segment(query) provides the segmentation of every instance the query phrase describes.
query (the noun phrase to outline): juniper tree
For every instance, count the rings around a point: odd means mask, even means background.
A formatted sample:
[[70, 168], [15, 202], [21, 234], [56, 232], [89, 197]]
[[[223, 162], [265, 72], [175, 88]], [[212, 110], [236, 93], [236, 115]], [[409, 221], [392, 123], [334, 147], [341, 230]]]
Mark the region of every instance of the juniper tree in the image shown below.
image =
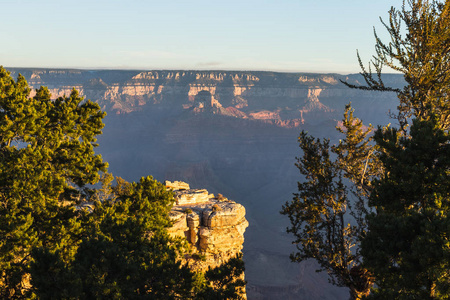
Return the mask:
[[[69, 96], [60, 97], [54, 101], [50, 101], [50, 93], [44, 86], [37, 90], [35, 97], [29, 98], [30, 90], [24, 77], [19, 75], [15, 81], [7, 71], [0, 67], [0, 232], [0, 297], [5, 298], [20, 298], [27, 291], [29, 279], [28, 273], [31, 250], [35, 247], [44, 246], [54, 250], [59, 249], [63, 258], [68, 259], [74, 255], [74, 250], [79, 242], [76, 237], [81, 231], [73, 205], [81, 188], [87, 184], [94, 184], [99, 178], [98, 172], [106, 169], [106, 164], [102, 162], [101, 156], [94, 153], [96, 135], [100, 134], [103, 126], [102, 119], [105, 115], [95, 103], [83, 100], [74, 89]], [[63, 196], [67, 205], [61, 205]]]
[[[391, 40], [385, 44], [375, 31], [376, 46], [375, 44], [376, 53], [366, 69], [358, 54], [358, 59], [366, 85], [362, 86], [345, 83], [350, 87], [372, 91], [388, 91], [395, 92], [398, 96], [399, 101], [398, 108], [398, 115], [392, 115], [399, 120], [401, 129], [405, 130], [409, 118], [427, 119], [432, 114], [439, 117], [439, 126], [443, 128], [450, 128], [450, 104], [447, 100], [450, 90], [450, 2], [438, 0], [406, 0], [400, 9], [392, 7], [389, 12], [389, 22], [381, 21]], [[386, 86], [382, 79], [382, 70], [387, 69], [403, 74], [406, 85], [402, 88], [397, 88]]]
[[368, 216], [368, 231], [362, 241], [362, 253], [364, 257], [364, 263], [376, 276], [377, 285], [372, 296], [376, 299], [448, 299], [450, 292], [450, 251], [449, 247], [450, 209], [450, 136], [439, 127], [440, 117], [424, 121], [414, 119], [408, 136], [401, 136], [397, 129], [378, 130], [375, 135], [376, 142], [384, 150], [380, 158], [386, 171], [380, 178], [374, 181], [374, 189], [370, 196], [369, 205], [376, 210]]
[[[48, 298], [61, 299], [70, 297], [76, 299], [128, 299], [139, 298], [162, 299], [189, 299], [195, 295], [196, 274], [190, 270], [188, 266], [182, 265], [179, 258], [184, 251], [184, 242], [170, 238], [164, 229], [171, 225], [168, 215], [174, 201], [173, 194], [162, 184], [147, 176], [136, 183], [127, 184], [124, 189], [114, 188], [118, 193], [101, 201], [96, 201], [92, 212], [85, 211], [81, 219], [84, 229], [81, 242], [72, 260], [65, 263], [59, 252], [53, 252], [43, 247], [35, 249], [33, 253], [34, 262], [31, 269], [33, 292], [40, 298]], [[48, 268], [48, 264], [60, 267], [56, 268]]]
[[[336, 146], [331, 146], [329, 140], [316, 139], [302, 130], [299, 139], [299, 145], [302, 151], [302, 156], [298, 158], [296, 165], [300, 172], [305, 178], [305, 182], [298, 182], [298, 191], [291, 202], [287, 202], [283, 207], [282, 214], [288, 215], [292, 226], [286, 230], [295, 236], [294, 242], [298, 251], [290, 255], [293, 262], [300, 262], [311, 258], [317, 260], [322, 271], [327, 271], [331, 282], [335, 285], [349, 287], [351, 299], [360, 299], [363, 295], [367, 295], [371, 286], [373, 279], [371, 275], [362, 265], [361, 255], [358, 247], [361, 236], [365, 233], [367, 225], [365, 220], [367, 195], [367, 187], [378, 171], [377, 159], [374, 153], [374, 147], [368, 142], [371, 126], [364, 130], [362, 122], [353, 116], [353, 111], [349, 104], [345, 110], [342, 127], [338, 126], [337, 130], [346, 135]], [[345, 177], [354, 184], [350, 187], [344, 182]]]
[[[391, 38], [390, 43], [384, 43], [376, 36], [376, 55], [372, 62], [377, 74], [366, 71], [360, 62], [367, 85], [359, 88], [371, 90], [395, 91], [399, 100], [397, 119], [401, 128], [378, 129], [375, 135], [384, 171], [373, 183], [375, 188], [371, 191], [369, 205], [375, 210], [367, 216], [368, 232], [361, 244], [365, 266], [375, 274], [377, 287], [372, 296], [381, 299], [448, 299], [448, 283], [450, 276], [447, 271], [449, 258], [446, 250], [447, 244], [446, 238], [449, 234], [447, 204], [449, 195], [447, 191], [448, 183], [448, 131], [450, 127], [450, 106], [449, 102], [450, 72], [450, 1], [428, 1], [411, 0], [403, 2], [402, 9], [390, 8], [388, 23], [383, 23]], [[382, 67], [387, 67], [396, 71], [403, 73], [406, 84], [403, 89], [393, 89], [385, 86], [381, 78]]]
[[[335, 208], [327, 203], [346, 203], [350, 209], [352, 203], [347, 198], [338, 196], [350, 190], [355, 197], [357, 213], [348, 213], [356, 217], [355, 234], [346, 236], [355, 240], [355, 249], [351, 254], [358, 259], [360, 270], [367, 270], [368, 278], [374, 276], [376, 285], [372, 297], [383, 299], [448, 299], [448, 243], [447, 238], [450, 233], [447, 226], [448, 178], [448, 130], [450, 126], [450, 105], [448, 99], [450, 83], [450, 1], [409, 0], [404, 2], [400, 10], [393, 8], [389, 11], [389, 22], [382, 22], [391, 39], [388, 43], [382, 42], [375, 31], [376, 53], [367, 70], [358, 57], [366, 85], [362, 87], [343, 82], [351, 87], [365, 90], [395, 92], [399, 98], [398, 114], [390, 114], [399, 121], [399, 128], [379, 127], [373, 144], [362, 128], [356, 128], [353, 135], [361, 138], [362, 151], [354, 149], [349, 151], [341, 144], [331, 148], [338, 158], [333, 162], [330, 158], [328, 143], [301, 136], [300, 143], [303, 150], [303, 159], [298, 160], [307, 181], [299, 184], [299, 192], [291, 203], [286, 204], [283, 213], [290, 215], [292, 227], [287, 230], [295, 234], [299, 252], [293, 257], [298, 259], [314, 258], [335, 277], [341, 274], [344, 279], [348, 271], [334, 266], [330, 262], [349, 260], [349, 254], [345, 251], [336, 251], [333, 242], [346, 237], [342, 220], [336, 227], [335, 218], [343, 213], [342, 205]], [[386, 66], [404, 75], [406, 85], [402, 88], [387, 87], [382, 79], [382, 71]], [[354, 144], [348, 134], [344, 140], [347, 145]], [[342, 187], [342, 177], [348, 178], [351, 182]], [[314, 153], [316, 164], [308, 160], [311, 156], [308, 152]], [[340, 285], [352, 287], [343, 280]], [[309, 149], [326, 149], [313, 152]], [[309, 250], [310, 245], [318, 249]]]

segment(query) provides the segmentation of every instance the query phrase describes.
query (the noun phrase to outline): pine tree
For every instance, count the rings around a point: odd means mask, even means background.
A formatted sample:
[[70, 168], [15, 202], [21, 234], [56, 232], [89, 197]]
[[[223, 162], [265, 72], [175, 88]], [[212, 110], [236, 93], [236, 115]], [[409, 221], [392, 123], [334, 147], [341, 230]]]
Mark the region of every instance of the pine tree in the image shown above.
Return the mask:
[[[390, 43], [384, 43], [375, 32], [376, 44], [376, 53], [367, 70], [364, 66], [358, 54], [359, 62], [362, 70], [361, 75], [365, 78], [366, 86], [357, 86], [345, 83], [350, 87], [374, 91], [389, 91], [397, 93], [399, 101], [398, 109], [399, 114], [395, 116], [399, 121], [401, 129], [405, 131], [409, 118], [413, 117], [426, 120], [431, 114], [440, 117], [439, 126], [443, 128], [450, 128], [450, 104], [447, 100], [450, 89], [450, 38], [450, 2], [435, 0], [408, 0], [403, 2], [401, 9], [391, 8], [389, 12], [389, 22], [381, 21], [390, 36]], [[406, 85], [402, 88], [395, 88], [386, 86], [382, 79], [382, 71], [384, 67], [403, 74]], [[376, 70], [373, 74], [371, 66]]]
[[[372, 297], [382, 299], [441, 299], [448, 298], [448, 255], [445, 249], [447, 243], [445, 238], [449, 233], [447, 225], [447, 200], [448, 140], [447, 136], [450, 125], [450, 105], [448, 99], [450, 83], [450, 1], [411, 0], [404, 2], [400, 10], [391, 7], [389, 23], [383, 23], [392, 40], [385, 45], [376, 35], [376, 46], [377, 54], [372, 62], [376, 70], [376, 75], [366, 71], [360, 61], [367, 86], [358, 88], [370, 90], [395, 91], [399, 100], [397, 119], [401, 128], [378, 128], [375, 137], [384, 171], [373, 183], [374, 188], [371, 192], [369, 204], [374, 210], [367, 218], [368, 224], [368, 232], [361, 244], [364, 264], [376, 277], [376, 287]], [[381, 71], [384, 66], [404, 74], [406, 85], [401, 89], [387, 88], [381, 79]]]
[[375, 208], [375, 212], [368, 216], [369, 230], [362, 241], [362, 253], [364, 257], [364, 263], [377, 277], [377, 285], [374, 290], [373, 299], [447, 299], [450, 294], [450, 275], [448, 271], [450, 266], [449, 232], [450, 224], [450, 204], [449, 200], [450, 190], [450, 135], [439, 128], [440, 117], [425, 121], [414, 120], [407, 137], [401, 136], [397, 129], [377, 130], [375, 137], [377, 143], [384, 150], [380, 158], [386, 171], [379, 179], [374, 181], [374, 189], [370, 195], [369, 205]]
[[[342, 127], [338, 126], [337, 130], [346, 135], [337, 146], [330, 146], [330, 140], [315, 139], [302, 130], [299, 141], [303, 156], [297, 159], [296, 165], [301, 174], [305, 176], [306, 182], [298, 182], [298, 191], [292, 201], [285, 204], [281, 213], [289, 216], [292, 226], [286, 230], [295, 236], [294, 243], [299, 251], [291, 254], [291, 261], [300, 262], [312, 258], [316, 260], [321, 267], [320, 271], [327, 271], [331, 282], [335, 285], [349, 287], [351, 299], [359, 299], [368, 293], [373, 281], [372, 274], [362, 267], [362, 261], [359, 249], [359, 242], [367, 227], [365, 219], [368, 188], [372, 177], [377, 173], [378, 161], [373, 153], [375, 148], [368, 143], [367, 137], [371, 130], [371, 126], [364, 131], [362, 121], [353, 117], [351, 106], [347, 104], [342, 123]], [[343, 182], [345, 177], [353, 183], [350, 187]], [[351, 201], [350, 193], [357, 200]], [[331, 158], [336, 155], [336, 159]]]
[[[399, 123], [400, 128], [378, 127], [373, 141], [358, 121], [349, 121], [354, 117], [346, 111], [344, 123], [346, 139], [331, 148], [337, 157], [335, 162], [331, 160], [329, 141], [321, 142], [302, 133], [299, 141], [304, 154], [297, 165], [307, 181], [299, 184], [299, 192], [291, 203], [287, 203], [282, 212], [289, 215], [292, 225], [287, 231], [294, 233], [299, 252], [293, 256], [298, 260], [314, 257], [332, 276], [345, 278], [349, 264], [337, 268], [329, 262], [340, 262], [350, 258], [348, 252], [335, 250], [334, 241], [355, 240], [356, 247], [351, 253], [359, 263], [357, 273], [376, 278], [371, 298], [382, 299], [445, 299], [449, 298], [448, 247], [449, 225], [447, 208], [448, 196], [449, 145], [448, 132], [450, 125], [450, 105], [448, 99], [450, 83], [450, 1], [423, 0], [407, 0], [400, 10], [391, 7], [389, 22], [383, 23], [391, 38], [390, 43], [384, 44], [375, 32], [377, 52], [367, 70], [358, 56], [366, 86], [357, 86], [345, 83], [352, 88], [374, 91], [396, 92], [399, 100], [398, 115], [391, 114]], [[406, 84], [404, 88], [387, 87], [382, 80], [382, 70], [385, 66], [403, 74]], [[336, 217], [344, 213], [344, 204], [355, 209], [357, 213], [349, 212], [355, 219], [355, 227], [347, 237], [344, 233], [342, 222], [336, 222]], [[344, 281], [336, 283], [349, 287], [353, 298], [357, 298], [350, 285]], [[346, 196], [350, 190], [355, 197], [355, 203], [350, 202]], [[351, 183], [343, 185], [341, 177], [349, 179]]]
[[73, 256], [78, 243], [76, 236], [81, 231], [73, 205], [63, 205], [61, 200], [63, 196], [67, 204], [74, 204], [84, 184], [95, 184], [99, 177], [98, 172], [106, 169], [106, 164], [102, 162], [101, 156], [94, 154], [95, 136], [101, 133], [103, 113], [97, 104], [90, 101], [83, 101], [74, 90], [69, 97], [60, 97], [54, 101], [50, 101], [50, 94], [46, 88], [40, 87], [33, 98], [29, 97], [30, 90], [24, 77], [19, 76], [16, 82], [5, 69], [0, 68], [0, 217], [0, 298], [21, 298], [28, 289], [30, 256], [31, 250], [35, 247], [44, 246], [55, 250], [60, 249], [65, 260]]
[[225, 299], [236, 299], [240, 300], [245, 299], [243, 296], [246, 282], [243, 279], [243, 272], [245, 268], [242, 258], [242, 254], [238, 254], [227, 262], [226, 262], [215, 268], [209, 267], [204, 276], [205, 280], [207, 283], [196, 296], [196, 299], [206, 300]]

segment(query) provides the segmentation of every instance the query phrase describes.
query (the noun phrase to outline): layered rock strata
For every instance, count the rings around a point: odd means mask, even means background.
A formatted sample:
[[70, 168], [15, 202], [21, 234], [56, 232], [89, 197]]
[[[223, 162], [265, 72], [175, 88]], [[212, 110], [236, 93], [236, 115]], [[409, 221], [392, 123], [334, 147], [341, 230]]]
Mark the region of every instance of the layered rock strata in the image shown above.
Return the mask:
[[174, 223], [173, 227], [169, 228], [169, 234], [173, 237], [182, 237], [187, 239], [191, 246], [192, 253], [185, 258], [195, 270], [205, 271], [210, 267], [215, 267], [227, 261], [242, 251], [244, 240], [244, 232], [248, 226], [248, 222], [245, 217], [245, 208], [240, 204], [230, 200], [220, 195], [217, 197], [203, 189], [190, 189], [186, 183], [178, 182], [177, 184], [166, 180], [166, 187], [173, 189], [177, 203], [171, 210], [170, 216]]
[[174, 110], [191, 111], [196, 114], [216, 114], [275, 125], [279, 127], [294, 128], [309, 123], [316, 123], [317, 119], [323, 119], [324, 115], [336, 117], [336, 109], [340, 110], [342, 103], [336, 103], [336, 99], [344, 94], [347, 98], [345, 104], [354, 98], [358, 98], [363, 94], [354, 90], [350, 91], [339, 80], [343, 80], [358, 85], [361, 78], [355, 75], [292, 73], [222, 71], [117, 71], [81, 70], [23, 69], [13, 69], [13, 76], [22, 73], [28, 81], [31, 87], [48, 86], [54, 98], [70, 94], [73, 88], [77, 89], [81, 95], [97, 101], [104, 110], [118, 114], [169, 107]]

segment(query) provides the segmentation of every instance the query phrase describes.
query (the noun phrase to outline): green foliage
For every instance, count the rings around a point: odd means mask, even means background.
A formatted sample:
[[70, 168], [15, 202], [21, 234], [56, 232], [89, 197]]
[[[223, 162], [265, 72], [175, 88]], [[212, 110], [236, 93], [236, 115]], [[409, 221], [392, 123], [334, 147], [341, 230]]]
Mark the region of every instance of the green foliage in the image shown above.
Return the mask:
[[[58, 253], [50, 254], [41, 249], [34, 253], [35, 262], [31, 269], [33, 289], [38, 298], [46, 298], [63, 299], [67, 298], [80, 299], [130, 299], [139, 298], [162, 299], [190, 299], [193, 295], [194, 273], [186, 266], [182, 266], [178, 260], [179, 254], [172, 240], [163, 233], [157, 233], [150, 238], [143, 238], [140, 234], [135, 237], [136, 231], [132, 228], [139, 225], [130, 220], [125, 223], [113, 228], [114, 232], [87, 238], [81, 244], [73, 261], [69, 264], [62, 264]], [[111, 239], [111, 235], [122, 235], [122, 239]], [[52, 259], [54, 263], [58, 268], [52, 267]], [[126, 234], [127, 238], [123, 238]]]
[[344, 115], [342, 122], [342, 126], [335, 127], [340, 133], [345, 135], [345, 139], [339, 141], [338, 145], [333, 147], [333, 151], [337, 156], [337, 160], [339, 163], [339, 167], [343, 172], [343, 176], [355, 184], [355, 193], [362, 197], [367, 197], [371, 187], [371, 180], [379, 175], [382, 167], [376, 156], [376, 152], [377, 146], [372, 144], [372, 139], [373, 125], [365, 127], [360, 119], [353, 117], [354, 110], [349, 103], [345, 108]]
[[242, 258], [242, 254], [239, 254], [232, 258], [227, 262], [213, 269], [209, 268], [206, 272], [204, 276], [208, 285], [198, 294], [196, 299], [208, 300], [225, 299], [244, 299], [242, 296], [246, 284], [243, 279], [244, 265]]
[[439, 117], [426, 121], [414, 120], [409, 137], [402, 136], [394, 129], [377, 131], [375, 138], [384, 151], [380, 158], [387, 171], [376, 181], [374, 190], [371, 194], [369, 204], [375, 208], [377, 212], [368, 216], [369, 230], [362, 243], [362, 251], [365, 263], [374, 273], [377, 279], [377, 287], [374, 292], [374, 299], [379, 294], [383, 299], [388, 295], [394, 299], [447, 299], [450, 292], [449, 273], [450, 251], [448, 245], [448, 236], [450, 225], [450, 204], [448, 200], [450, 193], [450, 147], [450, 136], [439, 128]]
[[[358, 57], [367, 86], [357, 86], [346, 84], [352, 87], [370, 90], [387, 91], [393, 91], [397, 93], [399, 100], [399, 114], [397, 118], [403, 131], [406, 126], [409, 118], [413, 116], [420, 119], [427, 118], [432, 114], [440, 118], [439, 124], [440, 128], [448, 128], [450, 124], [450, 104], [447, 99], [450, 89], [450, 59], [450, 47], [448, 47], [450, 36], [450, 2], [435, 0], [409, 0], [403, 3], [401, 10], [392, 7], [389, 13], [389, 22], [382, 22], [390, 37], [389, 43], [383, 43], [376, 33], [376, 53], [371, 63], [376, 72], [372, 75], [371, 65], [367, 71]], [[381, 72], [384, 66], [403, 74], [406, 84], [402, 89], [386, 87], [382, 80]]]
[[[375, 209], [367, 218], [369, 231], [361, 243], [365, 266], [373, 272], [376, 278], [376, 288], [371, 297], [381, 299], [447, 299], [449, 294], [448, 287], [448, 255], [446, 250], [448, 231], [447, 219], [448, 177], [448, 130], [450, 126], [450, 105], [448, 99], [450, 83], [450, 50], [448, 42], [450, 38], [450, 2], [433, 0], [408, 0], [400, 10], [391, 7], [389, 23], [383, 23], [391, 38], [390, 42], [385, 45], [376, 35], [376, 46], [377, 54], [372, 62], [376, 69], [376, 78], [370, 71], [366, 72], [360, 61], [367, 86], [361, 88], [370, 90], [395, 91], [399, 99], [398, 114], [400, 129], [378, 128], [375, 137], [384, 171], [373, 183], [369, 205]], [[385, 87], [381, 79], [381, 70], [384, 65], [403, 74], [406, 84], [403, 89], [393, 89]]]
[[64, 260], [72, 257], [79, 242], [76, 237], [82, 231], [76, 219], [76, 213], [72, 205], [63, 205], [61, 201], [62, 196], [70, 204], [80, 195], [80, 188], [87, 184], [95, 184], [99, 177], [98, 172], [106, 169], [106, 164], [102, 162], [101, 156], [94, 154], [95, 141], [103, 126], [102, 119], [105, 115], [96, 104], [90, 101], [83, 101], [74, 90], [69, 97], [61, 97], [54, 101], [50, 101], [50, 94], [46, 88], [40, 87], [33, 98], [29, 98], [30, 90], [24, 78], [20, 74], [16, 82], [5, 69], [0, 68], [0, 211], [2, 217], [0, 221], [0, 298], [21, 297], [22, 293], [27, 290], [26, 285], [31, 250], [35, 247], [45, 246], [55, 251], [59, 249]]
[[[387, 91], [396, 92], [399, 100], [397, 120], [401, 128], [379, 127], [374, 136], [375, 146], [359, 120], [354, 120], [352, 113], [347, 106], [343, 123], [345, 139], [330, 149], [336, 156], [335, 162], [330, 159], [328, 141], [315, 140], [302, 133], [299, 139], [304, 158], [298, 160], [299, 171], [306, 176], [306, 182], [299, 184], [299, 192], [292, 203], [286, 204], [283, 212], [289, 215], [292, 225], [288, 230], [296, 235], [299, 252], [294, 255], [295, 260], [314, 258], [336, 278], [345, 278], [345, 263], [337, 273], [332, 263], [343, 261], [351, 256], [345, 251], [337, 251], [332, 242], [353, 238], [357, 246], [351, 253], [358, 263], [350, 269], [350, 274], [363, 274], [365, 288], [357, 291], [367, 291], [374, 275], [376, 283], [369, 298], [378, 299], [449, 299], [450, 285], [448, 240], [450, 224], [448, 199], [450, 194], [449, 186], [450, 154], [449, 150], [450, 106], [448, 99], [450, 83], [450, 2], [433, 0], [407, 0], [400, 10], [391, 7], [389, 22], [383, 23], [391, 38], [388, 44], [383, 43], [376, 33], [376, 53], [367, 71], [359, 58], [366, 86], [357, 86], [346, 83], [349, 87], [375, 91]], [[381, 73], [383, 66], [403, 73], [406, 85], [403, 89], [387, 87], [383, 83]], [[356, 225], [350, 229], [351, 235], [345, 236], [342, 222], [336, 222], [336, 217], [344, 213], [344, 202], [351, 211], [349, 215], [354, 217]], [[352, 298], [358, 299], [368, 293], [354, 293], [351, 284], [345, 281], [338, 282], [350, 288]], [[356, 197], [354, 205], [344, 196], [348, 190]], [[342, 185], [342, 177], [347, 178], [351, 184]], [[370, 68], [375, 67], [375, 75]]]
[[[299, 138], [300, 147], [304, 153], [303, 157], [297, 159], [297, 166], [302, 174], [306, 177], [306, 181], [297, 183], [299, 192], [295, 194], [294, 201], [285, 205], [282, 212], [290, 217], [292, 227], [287, 230], [296, 236], [295, 243], [300, 251], [290, 257], [294, 261], [302, 261], [312, 257], [316, 258], [323, 269], [329, 270], [333, 280], [336, 278], [339, 285], [340, 277], [336, 273], [340, 268], [344, 260], [353, 261], [354, 259], [349, 247], [353, 238], [347, 235], [351, 232], [344, 219], [347, 208], [347, 192], [342, 181], [342, 177], [337, 166], [330, 158], [330, 151], [329, 140], [316, 140], [302, 131]], [[331, 237], [330, 232], [339, 232]]]
[[[102, 120], [105, 115], [95, 103], [81, 99], [75, 89], [69, 97], [63, 96], [53, 101], [47, 88], [41, 87], [32, 98], [26, 81], [20, 74], [16, 81], [0, 66], [0, 292], [0, 299], [200, 299], [200, 295], [209, 295], [211, 290], [220, 298], [221, 294], [237, 299], [240, 294], [240, 285], [226, 271], [213, 278], [192, 272], [188, 266], [182, 264], [180, 258], [186, 251], [186, 241], [169, 237], [165, 229], [172, 225], [168, 215], [174, 203], [173, 193], [151, 177], [143, 177], [139, 182], [129, 183], [117, 176], [116, 185], [112, 185], [114, 177], [106, 172], [107, 164], [102, 162], [101, 156], [94, 153], [96, 138], [103, 126]], [[241, 276], [243, 269], [243, 261], [224, 264], [233, 275]], [[100, 179], [101, 187], [92, 188]]]
[[[113, 198], [103, 202], [97, 201], [93, 213], [89, 215], [88, 225], [103, 223], [105, 227], [108, 224], [119, 224], [132, 216], [134, 221], [139, 225], [135, 230], [141, 230], [141, 234], [148, 232], [154, 232], [170, 226], [171, 224], [168, 215], [175, 201], [172, 193], [166, 190], [165, 186], [149, 176], [141, 178], [138, 183], [127, 184], [125, 188], [115, 187], [114, 189], [123, 194], [116, 194]], [[106, 230], [112, 232], [115, 230]]]
[[[287, 202], [283, 207], [282, 214], [288, 215], [292, 226], [286, 230], [296, 236], [293, 242], [297, 247], [298, 252], [291, 254], [291, 261], [300, 262], [313, 257], [320, 265], [322, 271], [327, 271], [333, 284], [349, 287], [353, 299], [357, 299], [362, 295], [367, 293], [372, 281], [371, 274], [361, 267], [362, 262], [358, 247], [360, 238], [366, 231], [365, 215], [367, 211], [365, 203], [368, 181], [376, 171], [377, 163], [373, 151], [373, 146], [369, 145], [366, 139], [370, 129], [363, 131], [362, 121], [354, 118], [349, 104], [346, 108], [342, 124], [343, 128], [337, 127], [340, 132], [345, 134], [345, 139], [340, 141], [339, 146], [330, 146], [328, 140], [315, 139], [302, 130], [299, 139], [299, 143], [303, 156], [297, 159], [296, 165], [301, 174], [305, 176], [305, 181], [297, 183], [299, 193], [295, 193], [292, 202]], [[344, 177], [348, 178], [353, 183], [352, 190], [343, 183]], [[355, 196], [357, 202], [352, 205], [349, 197], [349, 192]], [[337, 159], [332, 159], [333, 154]], [[359, 164], [355, 161], [359, 158]]]

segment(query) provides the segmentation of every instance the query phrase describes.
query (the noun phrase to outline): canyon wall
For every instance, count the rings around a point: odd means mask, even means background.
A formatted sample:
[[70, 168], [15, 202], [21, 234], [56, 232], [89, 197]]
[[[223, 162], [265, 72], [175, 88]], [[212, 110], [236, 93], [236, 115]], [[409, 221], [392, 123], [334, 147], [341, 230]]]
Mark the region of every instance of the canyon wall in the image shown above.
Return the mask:
[[[292, 195], [297, 189], [297, 181], [303, 180], [295, 166], [295, 157], [301, 156], [296, 139], [302, 129], [317, 137], [328, 137], [332, 143], [342, 138], [334, 128], [341, 119], [345, 104], [352, 102], [357, 117], [376, 126], [394, 122], [387, 113], [396, 109], [396, 97], [391, 93], [361, 91], [347, 88], [339, 80], [346, 80], [355, 84], [363, 81], [358, 75], [257, 72], [207, 71], [139, 71], [85, 70], [12, 69], [14, 74], [22, 73], [33, 87], [48, 86], [54, 97], [70, 93], [73, 87], [79, 89], [83, 95], [99, 103], [107, 113], [103, 134], [97, 139], [100, 146], [96, 149], [109, 164], [112, 173], [132, 182], [150, 174], [159, 180], [181, 180], [190, 183], [191, 187], [199, 189], [205, 188], [213, 194], [222, 193], [244, 206], [249, 225], [245, 231], [244, 256], [248, 299], [326, 299], [341, 300], [348, 299], [348, 290], [329, 285], [326, 274], [314, 272], [317, 266], [312, 260], [298, 265], [290, 262], [289, 254], [296, 250], [291, 243], [293, 237], [285, 233], [290, 220], [279, 214], [282, 204], [292, 199]], [[191, 221], [196, 251], [201, 250], [200, 241], [203, 236], [200, 223], [196, 228], [196, 216], [182, 213], [183, 207], [178, 213], [182, 227], [180, 234], [190, 234], [188, 216]], [[385, 75], [386, 84], [397, 87], [402, 85], [402, 77], [398, 75]], [[211, 239], [201, 243], [204, 249], [213, 244], [220, 245], [220, 240]], [[234, 250], [240, 247], [230, 244]]]
[[[217, 114], [252, 120], [257, 120], [283, 127], [298, 127], [306, 122], [314, 123], [319, 115], [321, 119], [332, 116], [337, 116], [336, 112], [341, 110], [339, 100], [343, 95], [349, 101], [362, 95], [360, 91], [350, 90], [339, 81], [343, 80], [358, 85], [361, 78], [355, 75], [284, 73], [260, 72], [190, 71], [100, 71], [32, 69], [12, 69], [14, 74], [22, 73], [32, 87], [37, 88], [42, 85], [48, 86], [54, 98], [69, 94], [74, 87], [82, 95], [97, 102], [108, 112], [119, 114], [141, 111], [153, 107], [169, 107], [174, 110], [193, 110], [197, 112], [211, 111]], [[391, 82], [398, 87], [402, 79], [392, 75]], [[379, 103], [386, 96], [380, 93], [373, 93]], [[371, 97], [366, 94], [364, 98]]]

